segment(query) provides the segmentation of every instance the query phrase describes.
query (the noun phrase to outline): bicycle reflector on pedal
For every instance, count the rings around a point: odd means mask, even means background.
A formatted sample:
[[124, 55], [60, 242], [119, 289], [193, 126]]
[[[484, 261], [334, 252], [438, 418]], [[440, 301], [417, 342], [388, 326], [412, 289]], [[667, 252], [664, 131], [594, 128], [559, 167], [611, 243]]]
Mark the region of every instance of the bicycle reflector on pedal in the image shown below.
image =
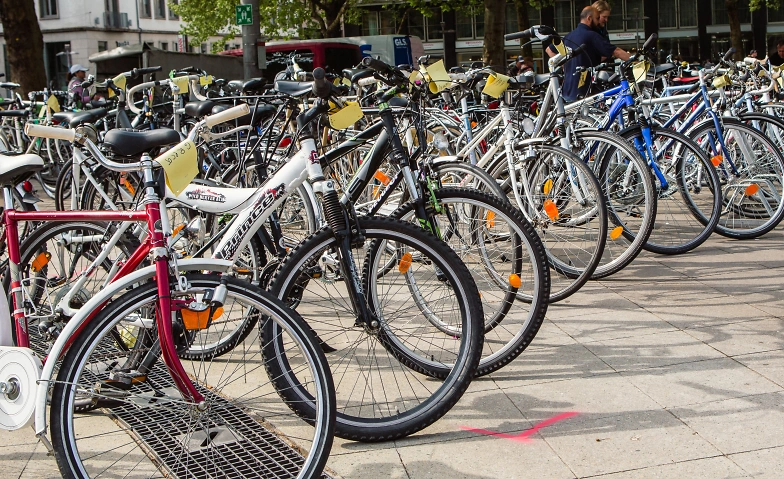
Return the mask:
[[[202, 330], [207, 328], [210, 323], [210, 319], [209, 308], [200, 310], [184, 308], [181, 311], [184, 326], [186, 330]], [[214, 321], [222, 316], [224, 311], [222, 307], [217, 307], [212, 315], [212, 321]]]

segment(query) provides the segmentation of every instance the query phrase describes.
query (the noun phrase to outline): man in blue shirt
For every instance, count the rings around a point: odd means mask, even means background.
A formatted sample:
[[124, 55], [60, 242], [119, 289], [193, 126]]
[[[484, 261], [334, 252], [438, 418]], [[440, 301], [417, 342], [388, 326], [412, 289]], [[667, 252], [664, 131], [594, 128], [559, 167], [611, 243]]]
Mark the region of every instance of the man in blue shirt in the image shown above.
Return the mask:
[[[613, 45], [605, 38], [593, 29], [598, 23], [598, 14], [594, 8], [588, 6], [583, 9], [580, 16], [580, 22], [575, 29], [563, 38], [564, 45], [574, 49], [585, 43], [585, 49], [581, 54], [567, 62], [564, 67], [564, 78], [562, 95], [567, 102], [574, 101], [587, 93], [590, 85], [586, 72], [576, 73], [577, 67], [589, 67], [598, 65], [605, 59], [613, 57], [626, 61], [630, 58], [630, 54], [624, 50]], [[558, 53], [554, 46], [550, 45], [547, 49], [550, 58]]]

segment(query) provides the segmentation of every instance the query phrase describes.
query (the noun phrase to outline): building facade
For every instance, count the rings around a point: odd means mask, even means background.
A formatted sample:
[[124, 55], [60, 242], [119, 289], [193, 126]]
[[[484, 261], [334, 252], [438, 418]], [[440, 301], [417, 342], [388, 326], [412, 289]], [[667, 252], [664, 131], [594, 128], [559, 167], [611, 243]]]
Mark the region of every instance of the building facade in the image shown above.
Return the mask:
[[[67, 85], [66, 74], [70, 65], [78, 63], [95, 72], [95, 66], [89, 63], [88, 58], [92, 54], [121, 46], [146, 42], [164, 50], [179, 50], [184, 47], [183, 40], [178, 33], [181, 27], [180, 20], [168, 6], [177, 0], [34, 0], [44, 43], [44, 59], [49, 87], [63, 90]], [[1, 51], [0, 70], [8, 76], [8, 69], [5, 41], [0, 38]], [[208, 51], [211, 45], [207, 43], [189, 47], [191, 51]], [[238, 47], [241, 41], [237, 39], [226, 48]]]
[[[662, 62], [668, 55], [688, 61], [700, 61], [713, 58], [729, 48], [729, 24], [724, 0], [615, 0], [610, 2], [613, 8], [608, 26], [611, 42], [625, 49], [633, 50], [655, 31], [659, 37], [658, 47]], [[481, 59], [484, 33], [484, 13], [482, 9], [470, 13], [433, 11], [429, 17], [415, 12], [399, 13], [400, 9], [390, 9], [381, 3], [367, 7], [360, 25], [345, 25], [346, 35], [405, 34], [416, 35], [422, 39], [426, 53], [443, 58], [448, 65], [457, 65]], [[778, 10], [767, 9], [763, 4], [760, 10], [751, 13], [748, 0], [739, 0], [739, 5], [744, 54], [754, 48], [761, 53], [774, 48], [779, 37], [784, 38], [784, 6]], [[528, 6], [528, 25], [518, 25], [517, 11], [513, 3], [506, 4], [506, 32], [511, 33], [538, 24], [552, 25], [561, 33], [567, 33], [576, 27], [581, 9], [592, 2], [588, 0], [556, 0], [552, 6], [539, 9]], [[506, 42], [506, 54], [510, 61], [520, 53], [519, 42]], [[541, 69], [542, 49], [534, 48], [537, 67]]]

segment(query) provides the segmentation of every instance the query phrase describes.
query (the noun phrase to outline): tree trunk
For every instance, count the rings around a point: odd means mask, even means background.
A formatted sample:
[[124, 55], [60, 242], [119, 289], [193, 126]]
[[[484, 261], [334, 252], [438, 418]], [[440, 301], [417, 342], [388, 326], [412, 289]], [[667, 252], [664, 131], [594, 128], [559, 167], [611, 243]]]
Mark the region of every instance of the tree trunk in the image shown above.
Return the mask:
[[[518, 28], [519, 32], [525, 30], [531, 27], [528, 12], [528, 7], [527, 0], [518, 0], [515, 2]], [[522, 55], [524, 56], [533, 58], [533, 50], [530, 44], [523, 46], [529, 40], [525, 39], [520, 39], [520, 43], [522, 50]]]
[[738, 7], [738, 0], [725, 0], [725, 4], [729, 21], [731, 46], [735, 48], [736, 52], [734, 58], [738, 60], [744, 58], [741, 37], [741, 31]]
[[43, 41], [34, 6], [34, 0], [0, 0], [0, 18], [7, 47], [7, 56], [10, 69], [8, 81], [18, 82], [23, 93], [41, 90], [46, 87], [46, 77], [43, 58]]
[[323, 38], [333, 38], [342, 36], [340, 17], [344, 11], [343, 7], [347, 0], [334, 0], [324, 2], [324, 17], [327, 28], [322, 31]]
[[483, 61], [487, 64], [493, 67], [496, 71], [505, 73], [506, 69], [504, 46], [505, 17], [506, 7], [506, 0], [484, 0], [485, 17], [484, 18], [485, 24]]

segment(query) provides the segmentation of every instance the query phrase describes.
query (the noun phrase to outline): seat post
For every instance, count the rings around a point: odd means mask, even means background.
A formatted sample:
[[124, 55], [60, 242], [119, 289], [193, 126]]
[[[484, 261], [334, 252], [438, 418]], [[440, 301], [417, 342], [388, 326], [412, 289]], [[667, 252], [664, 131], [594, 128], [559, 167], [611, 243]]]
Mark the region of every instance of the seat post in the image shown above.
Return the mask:
[[5, 210], [10, 210], [14, 209], [14, 205], [12, 191], [13, 186], [7, 184], [2, 186], [3, 189], [4, 207]]

